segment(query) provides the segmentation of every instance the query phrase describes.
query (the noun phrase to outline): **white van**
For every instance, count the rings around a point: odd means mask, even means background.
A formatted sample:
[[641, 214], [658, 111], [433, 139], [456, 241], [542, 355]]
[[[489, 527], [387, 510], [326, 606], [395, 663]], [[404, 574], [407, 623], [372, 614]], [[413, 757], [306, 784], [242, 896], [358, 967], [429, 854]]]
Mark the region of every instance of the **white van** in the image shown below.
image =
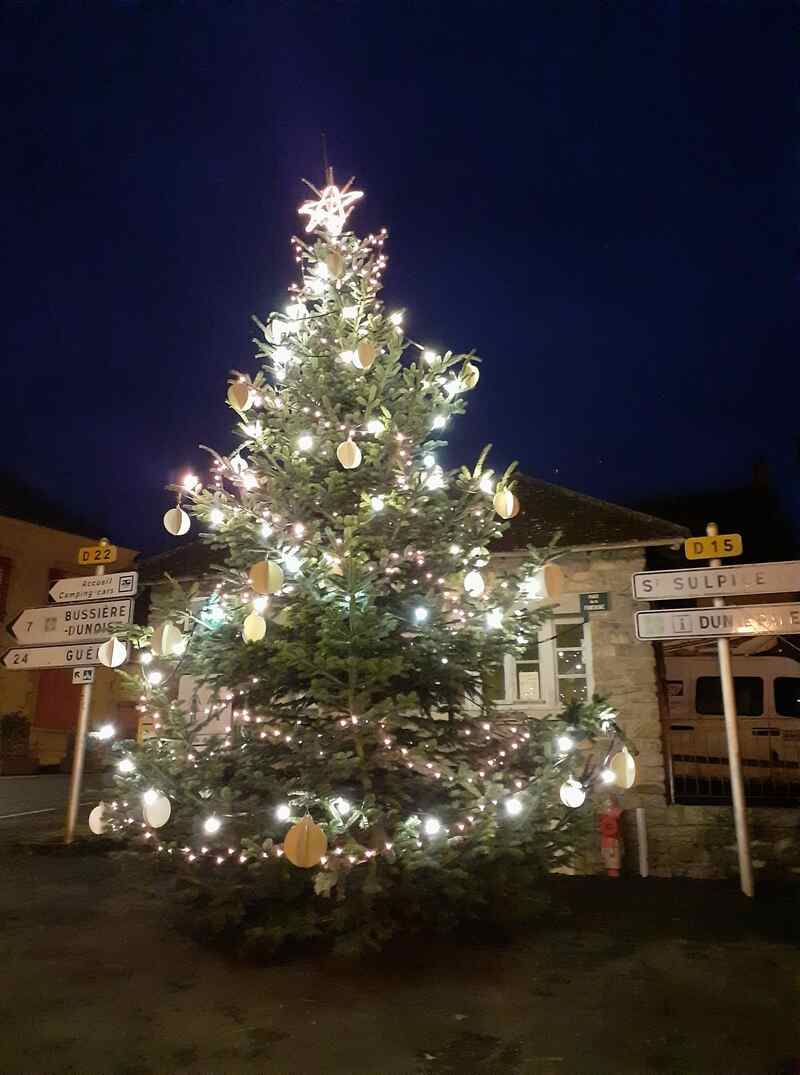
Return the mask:
[[[800, 662], [785, 657], [743, 656], [732, 659], [743, 775], [751, 790], [768, 798], [772, 792], [779, 797], [800, 795]], [[729, 794], [727, 755], [720, 677], [716, 658], [703, 656], [672, 656], [665, 654], [666, 686], [669, 709], [668, 746], [671, 754], [673, 781], [677, 799], [725, 797]]]

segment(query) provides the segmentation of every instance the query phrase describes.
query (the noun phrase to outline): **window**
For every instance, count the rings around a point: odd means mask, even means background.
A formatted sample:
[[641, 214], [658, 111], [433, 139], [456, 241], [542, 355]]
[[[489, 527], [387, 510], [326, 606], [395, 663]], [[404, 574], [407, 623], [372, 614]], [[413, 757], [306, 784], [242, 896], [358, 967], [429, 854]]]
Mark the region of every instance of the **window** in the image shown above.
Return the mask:
[[[736, 709], [739, 716], [760, 716], [763, 712], [763, 680], [759, 677], [735, 676], [734, 682]], [[723, 715], [723, 704], [720, 677], [704, 676], [698, 678], [696, 684], [695, 709], [698, 714], [709, 715]]]
[[506, 656], [502, 665], [496, 666], [484, 679], [484, 695], [493, 702], [512, 702], [553, 706], [575, 700], [588, 700], [591, 694], [589, 660], [588, 626], [581, 620], [561, 618], [546, 622], [539, 631], [538, 641], [532, 643], [520, 657]]
[[782, 676], [776, 678], [774, 682], [775, 694], [775, 705], [776, 713], [781, 716], [787, 716], [800, 717], [800, 677], [790, 677]]

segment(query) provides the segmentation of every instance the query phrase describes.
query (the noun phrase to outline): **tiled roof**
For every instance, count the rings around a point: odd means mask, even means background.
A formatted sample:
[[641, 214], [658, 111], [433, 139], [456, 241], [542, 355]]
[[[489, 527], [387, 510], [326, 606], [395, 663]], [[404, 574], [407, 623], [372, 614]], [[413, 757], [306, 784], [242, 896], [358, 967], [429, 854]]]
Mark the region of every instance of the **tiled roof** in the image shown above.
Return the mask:
[[670, 540], [680, 542], [690, 533], [685, 528], [660, 518], [627, 508], [525, 475], [515, 475], [517, 495], [520, 501], [520, 513], [512, 520], [509, 528], [494, 548], [498, 551], [508, 552], [529, 546], [543, 547], [548, 545], [556, 532], [560, 531], [559, 545], [565, 547], [603, 547], [630, 543], [645, 546]]
[[[603, 547], [629, 543], [645, 546], [670, 540], [680, 542], [690, 533], [684, 527], [650, 515], [604, 501], [525, 475], [516, 475], [516, 489], [521, 505], [520, 513], [493, 549], [503, 552], [525, 549], [529, 545], [544, 547], [549, 545], [558, 530], [562, 533], [558, 544], [563, 547]], [[178, 579], [202, 577], [212, 564], [221, 562], [222, 552], [196, 540], [140, 561], [139, 570], [143, 583], [155, 582], [168, 573]]]

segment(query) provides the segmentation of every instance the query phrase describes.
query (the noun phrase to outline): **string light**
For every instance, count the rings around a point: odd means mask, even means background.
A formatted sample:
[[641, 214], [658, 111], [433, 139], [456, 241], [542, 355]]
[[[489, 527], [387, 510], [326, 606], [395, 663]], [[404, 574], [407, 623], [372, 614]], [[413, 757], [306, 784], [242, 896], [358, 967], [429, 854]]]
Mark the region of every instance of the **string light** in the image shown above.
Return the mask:
[[213, 835], [219, 832], [222, 826], [221, 819], [213, 815], [211, 815], [204, 820], [203, 827], [204, 831], [209, 835]]

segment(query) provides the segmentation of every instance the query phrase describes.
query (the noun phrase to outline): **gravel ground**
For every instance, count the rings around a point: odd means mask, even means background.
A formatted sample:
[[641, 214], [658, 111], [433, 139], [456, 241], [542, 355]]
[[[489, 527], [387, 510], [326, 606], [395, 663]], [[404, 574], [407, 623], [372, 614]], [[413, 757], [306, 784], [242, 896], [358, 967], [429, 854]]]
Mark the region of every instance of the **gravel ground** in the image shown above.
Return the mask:
[[84, 846], [30, 850], [7, 844], [0, 850], [0, 953], [4, 970], [0, 995], [0, 1072], [17, 1074], [142, 1075], [146, 1073], [346, 1075], [566, 1075], [570, 1073], [800, 1073], [800, 930], [796, 889], [763, 890], [752, 905], [731, 886], [698, 882], [560, 879], [552, 883], [552, 912], [538, 929], [504, 945], [487, 940], [406, 944], [357, 964], [304, 956], [267, 966], [237, 963], [172, 931], [159, 883], [150, 874]]

